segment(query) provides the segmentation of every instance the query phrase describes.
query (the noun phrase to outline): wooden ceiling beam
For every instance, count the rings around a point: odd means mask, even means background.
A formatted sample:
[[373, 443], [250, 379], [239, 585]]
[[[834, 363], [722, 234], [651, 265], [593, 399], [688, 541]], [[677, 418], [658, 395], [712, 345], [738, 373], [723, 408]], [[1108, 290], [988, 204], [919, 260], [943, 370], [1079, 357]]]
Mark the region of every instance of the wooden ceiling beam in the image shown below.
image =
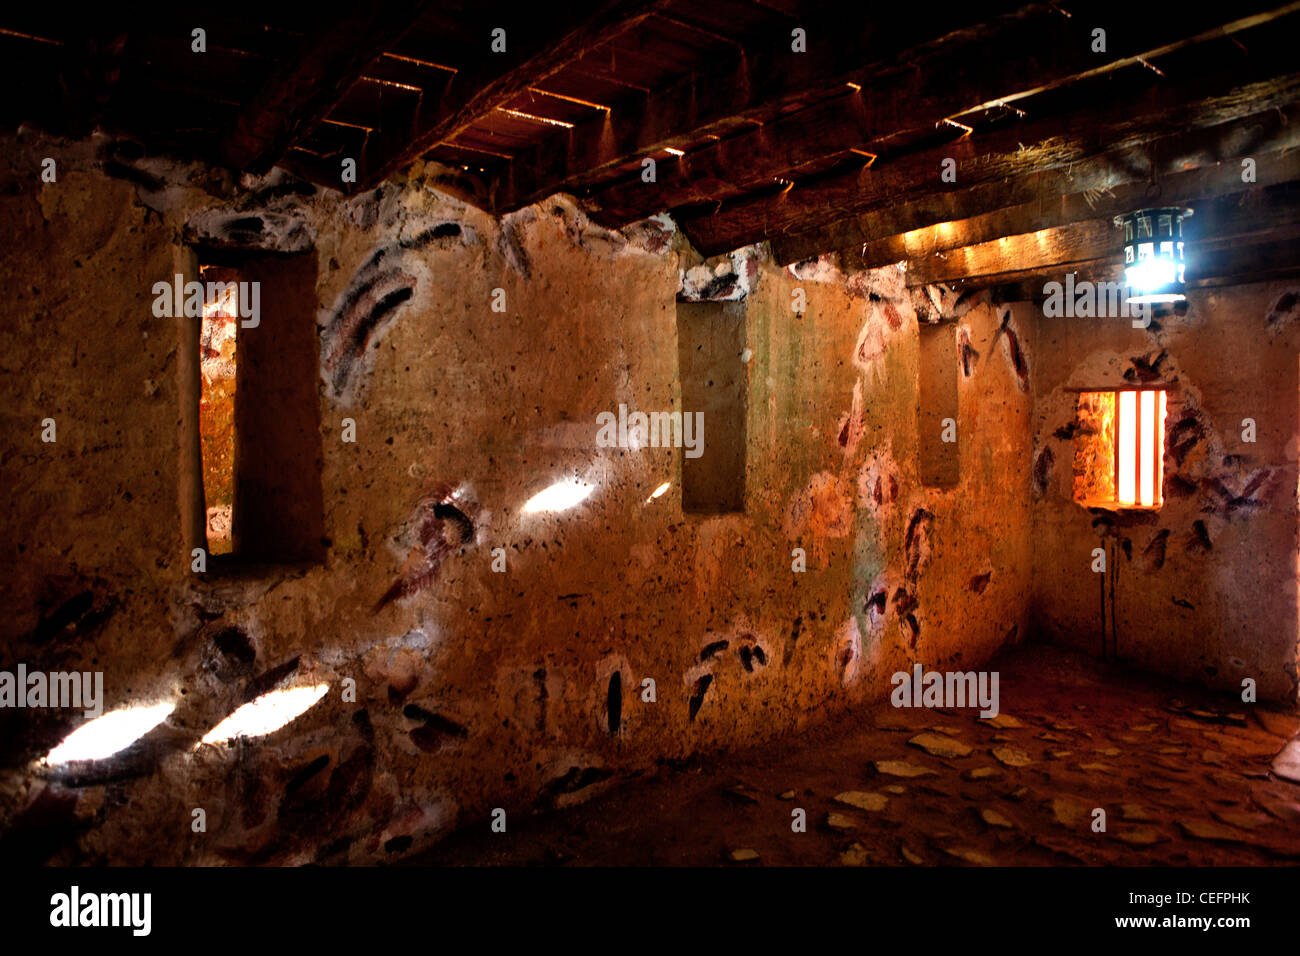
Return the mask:
[[[1300, 2], [1278, 10], [1259, 2], [1254, 11], [1237, 10], [1235, 19], [1222, 23], [1224, 14], [1202, 7], [1190, 17], [1171, 21], [1166, 10], [1142, 6], [1126, 15], [1123, 31], [1113, 30], [1115, 46], [1102, 57], [1091, 50], [1091, 31], [1099, 18], [1090, 16], [1085, 24], [1061, 16], [1045, 23], [1015, 21], [1002, 33], [965, 46], [955, 44], [916, 64], [917, 72], [892, 73], [855, 92], [801, 110], [673, 160], [661, 160], [654, 184], [631, 178], [596, 192], [587, 206], [602, 225], [618, 227], [652, 213], [694, 203], [722, 201], [771, 183], [773, 179], [802, 165], [860, 147], [876, 152], [896, 138], [932, 131], [941, 121], [1083, 79], [1103, 75], [1188, 45], [1253, 27], [1300, 8]], [[1171, 42], [1171, 26], [1180, 32]]]
[[325, 119], [371, 63], [404, 36], [430, 4], [429, 0], [376, 0], [366, 3], [345, 5], [333, 13], [317, 10], [316, 17], [324, 26], [306, 40], [300, 50], [277, 65], [254, 97], [240, 113], [220, 146], [220, 161], [233, 169], [261, 174], [270, 168], [305, 133]]
[[1205, 129], [1149, 138], [1134, 145], [1104, 150], [1066, 164], [1049, 164], [1047, 169], [1008, 170], [1002, 178], [983, 177], [963, 189], [939, 193], [912, 192], [915, 198], [893, 205], [879, 205], [867, 211], [809, 232], [774, 237], [772, 254], [785, 265], [827, 250], [853, 248], [891, 237], [904, 237], [917, 230], [987, 215], [1012, 207], [1034, 204], [1046, 214], [1061, 197], [1077, 195], [1095, 196], [1136, 184], [1150, 187], [1154, 196], [1165, 179], [1187, 171], [1231, 163], [1240, 172], [1242, 158], [1277, 160], [1264, 171], [1277, 182], [1300, 177], [1294, 151], [1300, 144], [1300, 106], [1293, 104]]
[[[1122, 232], [1110, 216], [1101, 216], [1059, 227], [1002, 237], [907, 263], [906, 284], [912, 286], [954, 282], [995, 281], [1014, 273], [1065, 272], [1078, 264], [1105, 259], [1121, 265]], [[1245, 242], [1260, 243], [1286, 239], [1300, 222], [1300, 183], [1287, 183], [1219, 196], [1193, 204], [1194, 215], [1183, 224], [1188, 241], [1188, 274], [1205, 276], [1213, 274], [1212, 251]]]
[[[1225, 89], [1230, 81], [1218, 76], [1180, 86], [1158, 85], [1137, 98], [1129, 94], [1102, 104], [961, 139], [856, 170], [798, 184], [788, 192], [742, 198], [716, 213], [678, 216], [679, 225], [700, 252], [710, 256], [761, 240], [776, 239], [781, 259], [791, 261], [855, 244], [1032, 200], [1042, 193], [1030, 175], [1057, 169], [1066, 185], [1057, 195], [1111, 186], [1129, 180], [1120, 178], [1123, 163], [1147, 170], [1152, 162], [1142, 147], [1165, 136], [1167, 145], [1187, 153], [1202, 152], [1207, 142], [1193, 133], [1180, 139], [1174, 134], [1232, 122], [1269, 110], [1282, 110], [1300, 100], [1300, 73]], [[1252, 137], [1251, 129], [1277, 130], [1263, 117], [1216, 146], [1224, 157], [1246, 155], [1241, 149], [1268, 149], [1266, 131]], [[949, 158], [956, 162], [955, 182], [941, 180], [941, 164]], [[983, 194], [983, 207], [970, 212], [962, 203]], [[908, 197], [909, 218], [898, 215], [900, 197]], [[969, 190], [976, 185], [986, 186], [979, 195]], [[1216, 86], [1219, 94], [1204, 95]]]
[[[1233, 238], [1201, 241], [1188, 251], [1200, 263], [1200, 270], [1195, 272], [1189, 267], [1186, 285], [1189, 290], [1296, 278], [1300, 272], [1300, 226], [1291, 226], [1280, 230], [1272, 237], [1256, 240]], [[1123, 281], [1123, 265], [1115, 254], [1102, 257], [1049, 267], [1042, 267], [974, 278], [953, 284], [964, 290], [991, 289], [996, 302], [1042, 302], [1049, 294], [1045, 287], [1048, 281], [1064, 282], [1065, 272], [1074, 273], [1076, 286], [1080, 282]]]
[[[441, 98], [426, 97], [412, 127], [372, 138], [362, 164], [361, 184], [363, 188], [379, 182], [443, 142], [448, 142], [523, 92], [642, 23], [670, 0], [607, 0], [601, 4], [575, 3], [562, 16], [555, 7], [545, 7], [545, 19], [530, 24], [526, 31], [516, 27], [513, 39], [507, 32], [507, 50], [512, 42], [535, 52], [516, 62], [506, 54], [492, 54], [480, 60], [481, 66], [457, 71]], [[485, 48], [491, 38], [484, 36]]]
[[[114, 23], [103, 11], [99, 11], [62, 38], [58, 46], [49, 45], [50, 61], [27, 64], [23, 72], [32, 72], [37, 79], [20, 75], [18, 88], [29, 88], [31, 93], [9, 98], [20, 119], [60, 135], [78, 138], [89, 136], [104, 120], [108, 111], [109, 101], [120, 78], [128, 36], [124, 26]], [[46, 48], [32, 50], [33, 58], [43, 59]], [[40, 76], [52, 72], [53, 83]]]
[[[1061, 195], [1053, 172], [1035, 174], [1038, 195], [1034, 200], [966, 218], [949, 221], [847, 247], [838, 252], [845, 269], [869, 269], [896, 263], [944, 256], [947, 252], [995, 240], [1060, 227], [1092, 218], [1117, 215], [1145, 205], [1184, 205], [1242, 189], [1243, 168], [1239, 162], [1211, 162], [1207, 165], [1166, 174], [1163, 169], [1154, 191], [1149, 176], [1110, 188]], [[1254, 184], [1263, 187], [1300, 179], [1295, 149], [1300, 148], [1300, 129], [1293, 125], [1280, 131], [1279, 150], [1254, 156]]]
[[[861, 85], [878, 75], [914, 69], [918, 58], [933, 58], [952, 45], [976, 45], [990, 40], [1012, 23], [1025, 19], [1063, 18], [1046, 3], [1023, 5], [996, 16], [964, 6], [918, 18], [912, 11], [900, 11], [888, 19], [820, 15], [807, 23], [808, 53], [793, 53], [786, 24], [761, 38], [748, 38], [745, 50], [704, 71], [693, 72], [648, 95], [614, 105], [608, 113], [544, 141], [516, 158], [495, 189], [493, 210], [501, 215], [560, 191], [572, 191], [607, 175], [623, 164], [663, 150], [687, 139], [734, 129], [749, 124], [775, 105], [814, 95], [824, 98], [850, 83]], [[669, 161], [666, 152], [656, 160]]]

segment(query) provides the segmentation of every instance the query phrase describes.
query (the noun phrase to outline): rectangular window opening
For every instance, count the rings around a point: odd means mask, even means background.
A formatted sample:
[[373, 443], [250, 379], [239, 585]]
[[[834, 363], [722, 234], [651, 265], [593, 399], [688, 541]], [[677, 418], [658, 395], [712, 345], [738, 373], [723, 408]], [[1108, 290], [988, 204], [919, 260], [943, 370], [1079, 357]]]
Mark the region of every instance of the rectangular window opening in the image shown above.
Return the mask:
[[919, 330], [919, 383], [918, 412], [920, 477], [925, 487], [952, 488], [958, 485], [960, 478], [960, 450], [957, 424], [959, 412], [959, 358], [956, 327], [953, 323], [931, 324], [921, 323]]
[[316, 262], [314, 254], [285, 255], [255, 250], [199, 250], [197, 277], [204, 291], [198, 339], [198, 475], [192, 495], [204, 520], [204, 547], [214, 568], [237, 568], [256, 565], [316, 563], [325, 557], [319, 393], [319, 347], [316, 328]]
[[1085, 506], [1115, 509], [1159, 509], [1163, 503], [1163, 456], [1167, 393], [1158, 389], [1092, 391], [1080, 393], [1076, 413], [1073, 497], [1075, 501]]
[[703, 416], [702, 446], [696, 458], [683, 452], [681, 460], [682, 511], [686, 513], [709, 514], [739, 513], [745, 510], [747, 442], [747, 377], [743, 354], [746, 347], [746, 314], [744, 302], [677, 302], [678, 352], [683, 418], [699, 411]]
[[198, 275], [205, 288], [200, 335], [200, 408], [199, 421], [207, 550], [209, 555], [229, 555], [233, 548], [233, 523], [235, 432], [235, 400], [237, 384], [238, 274], [234, 268], [202, 264]]

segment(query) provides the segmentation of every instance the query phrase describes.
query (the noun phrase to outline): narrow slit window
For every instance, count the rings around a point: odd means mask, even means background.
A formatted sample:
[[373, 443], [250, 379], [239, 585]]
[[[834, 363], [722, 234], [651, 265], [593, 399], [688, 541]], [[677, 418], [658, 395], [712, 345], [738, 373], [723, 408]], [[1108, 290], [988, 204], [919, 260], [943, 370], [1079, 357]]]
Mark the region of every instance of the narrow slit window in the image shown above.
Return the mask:
[[238, 360], [237, 347], [238, 312], [237, 305], [238, 274], [234, 269], [211, 265], [201, 267], [200, 278], [213, 293], [205, 298], [202, 311], [200, 339], [200, 427], [204, 501], [208, 552], [212, 554], [230, 554], [233, 548], [233, 515], [235, 436], [235, 404]]
[[324, 558], [322, 463], [319, 399], [319, 346], [316, 327], [316, 264], [314, 255], [282, 255], [261, 251], [199, 250], [198, 277], [204, 291], [198, 338], [198, 472], [190, 496], [203, 520], [204, 539], [197, 542], [220, 567], [231, 568], [282, 563], [318, 562]]
[[742, 357], [746, 347], [746, 315], [744, 302], [677, 302], [679, 369], [683, 417], [697, 413], [702, 415], [701, 445], [695, 452], [684, 452], [681, 461], [682, 512], [708, 515], [744, 512], [745, 508], [745, 478], [747, 454], [747, 384], [745, 363]]
[[1084, 392], [1079, 395], [1075, 421], [1074, 500], [1089, 507], [1159, 509], [1163, 503], [1163, 459], [1166, 394], [1165, 390], [1117, 390]]
[[919, 396], [918, 409], [920, 478], [926, 487], [953, 488], [960, 482], [960, 453], [957, 423], [959, 415], [959, 358], [955, 325], [951, 323], [933, 325], [922, 322], [919, 332]]

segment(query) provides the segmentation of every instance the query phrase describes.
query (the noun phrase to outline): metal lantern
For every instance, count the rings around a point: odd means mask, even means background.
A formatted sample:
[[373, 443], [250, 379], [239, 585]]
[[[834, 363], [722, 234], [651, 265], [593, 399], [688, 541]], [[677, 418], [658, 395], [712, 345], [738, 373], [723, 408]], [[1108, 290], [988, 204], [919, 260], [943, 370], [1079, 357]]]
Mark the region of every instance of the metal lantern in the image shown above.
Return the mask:
[[1183, 207], [1157, 207], [1139, 210], [1114, 219], [1124, 230], [1124, 251], [1125, 283], [1128, 288], [1126, 301], [1132, 303], [1167, 303], [1184, 301], [1185, 265], [1183, 221], [1194, 213], [1192, 209]]

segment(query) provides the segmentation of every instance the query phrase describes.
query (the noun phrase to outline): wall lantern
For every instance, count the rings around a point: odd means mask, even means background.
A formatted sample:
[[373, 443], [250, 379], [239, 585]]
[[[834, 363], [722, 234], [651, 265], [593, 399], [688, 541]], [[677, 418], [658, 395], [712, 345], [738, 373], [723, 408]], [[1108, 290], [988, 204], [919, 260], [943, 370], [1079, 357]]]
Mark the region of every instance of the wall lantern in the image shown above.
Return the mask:
[[1128, 288], [1126, 301], [1130, 303], [1168, 303], [1184, 301], [1185, 268], [1183, 220], [1192, 216], [1194, 210], [1183, 207], [1156, 207], [1139, 210], [1129, 214], [1115, 217], [1115, 223], [1124, 228], [1124, 247], [1125, 283]]

